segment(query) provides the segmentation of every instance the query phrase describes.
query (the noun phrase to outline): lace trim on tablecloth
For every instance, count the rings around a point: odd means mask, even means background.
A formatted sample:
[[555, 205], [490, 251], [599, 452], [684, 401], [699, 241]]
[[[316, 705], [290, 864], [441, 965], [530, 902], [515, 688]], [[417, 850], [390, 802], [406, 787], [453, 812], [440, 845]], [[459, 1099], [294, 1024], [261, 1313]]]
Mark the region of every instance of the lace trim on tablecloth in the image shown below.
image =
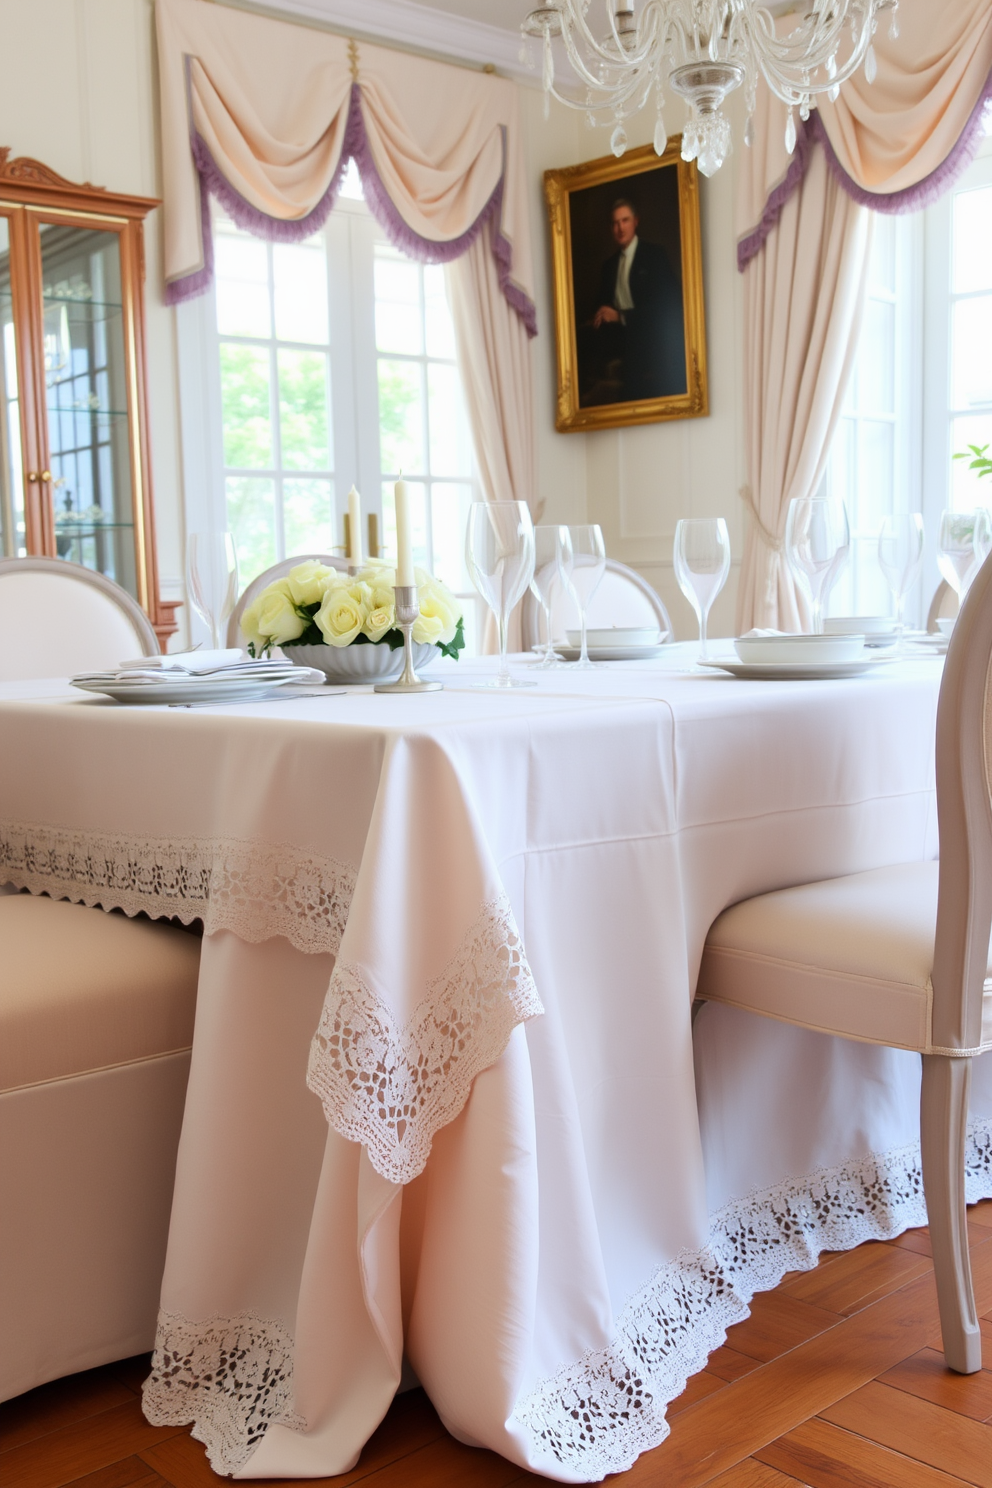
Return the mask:
[[306, 1421], [291, 1410], [293, 1339], [281, 1324], [247, 1313], [195, 1323], [174, 1314], [160, 1313], [151, 1373], [143, 1387], [143, 1412], [150, 1424], [157, 1426], [193, 1425], [192, 1436], [203, 1443], [215, 1472], [230, 1476], [242, 1467], [270, 1425], [281, 1424], [302, 1432]]
[[[532, 1462], [539, 1472], [541, 1459], [557, 1462], [588, 1482], [629, 1469], [639, 1454], [658, 1445], [669, 1433], [664, 1407], [682, 1393], [688, 1378], [704, 1368], [709, 1354], [725, 1341], [727, 1327], [745, 1317], [753, 1294], [773, 1288], [789, 1270], [812, 1269], [822, 1250], [848, 1250], [870, 1239], [886, 1239], [927, 1222], [918, 1144], [817, 1173], [732, 1203], [713, 1218], [707, 1249], [663, 1268], [624, 1307], [612, 1345], [589, 1355], [543, 1383], [516, 1406], [512, 1419], [522, 1425], [536, 1449]], [[967, 1202], [992, 1196], [992, 1121], [970, 1128], [967, 1155]]]
[[235, 839], [143, 838], [33, 824], [0, 824], [0, 879], [35, 892], [133, 914], [143, 911], [153, 917], [175, 917], [186, 923], [202, 918], [206, 933], [226, 929], [252, 944], [280, 935], [304, 953], [338, 952], [354, 888], [356, 872], [345, 864], [291, 847]]
[[406, 1026], [401, 1026], [354, 965], [336, 964], [310, 1055], [307, 1084], [321, 1098], [329, 1124], [347, 1139], [363, 1144], [375, 1169], [394, 1184], [405, 1184], [417, 1176], [425, 1166], [435, 1133], [452, 1120], [464, 1106], [474, 1077], [501, 1057], [514, 1027], [543, 1011], [508, 901], [503, 896], [485, 905], [478, 920], [444, 971], [431, 982], [426, 996]]

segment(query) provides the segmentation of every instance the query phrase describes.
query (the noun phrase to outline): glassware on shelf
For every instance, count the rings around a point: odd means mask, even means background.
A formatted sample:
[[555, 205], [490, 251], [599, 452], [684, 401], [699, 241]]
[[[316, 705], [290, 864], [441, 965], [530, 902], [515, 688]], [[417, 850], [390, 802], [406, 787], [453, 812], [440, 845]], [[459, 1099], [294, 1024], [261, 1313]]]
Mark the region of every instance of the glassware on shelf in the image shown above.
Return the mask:
[[493, 613], [497, 623], [499, 640], [499, 668], [496, 678], [482, 685], [506, 689], [536, 685], [534, 681], [511, 678], [507, 661], [507, 630], [510, 613], [525, 593], [534, 575], [535, 561], [535, 531], [525, 502], [474, 502], [470, 507], [466, 538], [466, 563], [474, 585]]
[[962, 603], [974, 577], [992, 547], [992, 521], [985, 507], [963, 512], [945, 510], [941, 516], [938, 534], [937, 561], [940, 572]]
[[210, 629], [212, 648], [217, 649], [224, 645], [223, 630], [237, 602], [239, 584], [237, 555], [232, 534], [225, 532], [194, 532], [189, 535], [187, 543], [187, 588], [191, 603]]
[[883, 521], [878, 541], [878, 562], [894, 599], [897, 636], [897, 646], [901, 649], [903, 645], [905, 599], [922, 566], [924, 543], [923, 517], [918, 511], [887, 515]]
[[588, 607], [606, 571], [606, 559], [604, 539], [599, 524], [569, 526], [568, 532], [571, 543], [573, 564], [569, 584], [580, 614], [581, 644], [579, 659], [570, 665], [578, 669], [591, 669], [595, 664], [588, 658], [587, 641], [587, 623]]
[[535, 544], [535, 567], [530, 589], [540, 603], [545, 619], [547, 644], [538, 666], [543, 669], [554, 669], [565, 664], [555, 651], [553, 633], [553, 604], [556, 587], [567, 587], [573, 570], [573, 552], [569, 529], [563, 525], [540, 525], [534, 528]]
[[700, 658], [707, 657], [707, 634], [708, 616], [714, 601], [725, 585], [729, 573], [731, 557], [729, 533], [724, 518], [690, 518], [679, 520], [676, 525], [673, 555], [675, 575], [680, 588], [694, 609], [699, 624]]
[[790, 503], [786, 528], [786, 554], [789, 565], [811, 603], [814, 634], [823, 633], [823, 606], [830, 591], [848, 559], [850, 552], [850, 530], [846, 509], [842, 503], [818, 498], [794, 498]]

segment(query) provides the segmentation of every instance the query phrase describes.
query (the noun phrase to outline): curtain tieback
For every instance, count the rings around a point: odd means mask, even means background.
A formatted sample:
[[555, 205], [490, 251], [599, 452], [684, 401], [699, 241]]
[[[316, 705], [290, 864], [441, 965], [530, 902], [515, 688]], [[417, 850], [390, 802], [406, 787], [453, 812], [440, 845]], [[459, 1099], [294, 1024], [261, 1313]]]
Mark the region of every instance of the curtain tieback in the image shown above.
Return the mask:
[[774, 552], [781, 552], [784, 547], [784, 539], [776, 536], [766, 525], [760, 516], [750, 485], [744, 485], [739, 489], [739, 494], [747, 509], [764, 543]]

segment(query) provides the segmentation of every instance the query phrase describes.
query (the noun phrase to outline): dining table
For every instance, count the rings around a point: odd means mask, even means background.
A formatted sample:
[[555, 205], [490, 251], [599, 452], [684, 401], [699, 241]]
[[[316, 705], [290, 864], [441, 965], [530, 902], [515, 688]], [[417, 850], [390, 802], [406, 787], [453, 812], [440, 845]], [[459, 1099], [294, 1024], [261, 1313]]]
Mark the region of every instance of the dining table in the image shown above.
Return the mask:
[[[156, 1343], [143, 1409], [153, 1424], [191, 1424], [217, 1472], [241, 1478], [318, 1477], [348, 1471], [401, 1387], [419, 1381], [452, 1434], [559, 1482], [587, 1482], [624, 1469], [667, 1435], [666, 1410], [755, 1295], [819, 1256], [926, 1222], [919, 1168], [919, 1057], [828, 1037], [711, 1004], [692, 1017], [695, 980], [708, 927], [728, 904], [784, 886], [937, 856], [933, 737], [942, 661], [922, 651], [841, 680], [747, 680], [698, 666], [696, 646], [677, 643], [650, 660], [546, 670], [512, 657], [522, 689], [492, 688], [493, 659], [439, 660], [430, 670], [444, 690], [403, 697], [360, 686], [213, 706], [120, 705], [53, 680], [0, 685], [0, 881], [38, 894], [203, 926], [196, 1021]], [[968, 1158], [969, 1198], [992, 1195], [992, 1055], [976, 1061]]]

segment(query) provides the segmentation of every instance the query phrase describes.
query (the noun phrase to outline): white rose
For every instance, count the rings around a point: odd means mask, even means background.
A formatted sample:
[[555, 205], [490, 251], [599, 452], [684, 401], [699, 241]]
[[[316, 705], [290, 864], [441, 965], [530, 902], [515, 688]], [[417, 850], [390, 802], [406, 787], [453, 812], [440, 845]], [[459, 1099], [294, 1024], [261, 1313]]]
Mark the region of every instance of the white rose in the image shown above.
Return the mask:
[[260, 655], [269, 645], [269, 639], [260, 632], [258, 625], [258, 618], [261, 602], [260, 597], [246, 608], [240, 619], [240, 628], [247, 641], [254, 646], [255, 654]]
[[320, 602], [329, 584], [337, 577], [346, 578], [336, 570], [313, 560], [309, 560], [291, 569], [285, 579], [291, 597], [296, 605], [303, 606]]
[[395, 608], [393, 602], [392, 591], [389, 591], [389, 601], [385, 603], [375, 603], [375, 596], [373, 592], [373, 607], [370, 609], [364, 624], [364, 632], [372, 642], [377, 642], [390, 630], [395, 627]]
[[305, 630], [307, 622], [297, 612], [286, 581], [282, 578], [267, 587], [256, 602], [257, 613], [254, 620], [259, 634], [272, 644], [279, 645], [297, 639]]
[[340, 647], [349, 645], [363, 629], [370, 609], [371, 591], [366, 583], [354, 582], [346, 586], [336, 585], [327, 589], [318, 611], [313, 618], [322, 633], [327, 644]]
[[373, 589], [377, 587], [385, 587], [392, 588], [395, 577], [395, 569], [384, 560], [369, 560], [366, 566], [355, 575], [355, 581], [368, 583]]
[[415, 641], [430, 644], [448, 644], [454, 638], [461, 615], [461, 606], [445, 585], [425, 574], [418, 587], [418, 596], [420, 615], [413, 628], [412, 635]]

